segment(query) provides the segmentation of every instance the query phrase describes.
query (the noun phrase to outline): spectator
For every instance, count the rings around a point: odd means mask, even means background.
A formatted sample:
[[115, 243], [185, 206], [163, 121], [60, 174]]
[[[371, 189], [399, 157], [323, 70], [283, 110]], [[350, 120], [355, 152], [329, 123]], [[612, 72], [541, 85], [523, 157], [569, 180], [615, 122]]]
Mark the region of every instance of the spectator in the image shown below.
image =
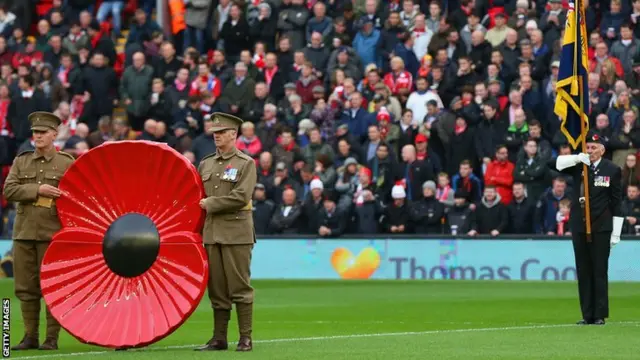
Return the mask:
[[257, 183], [254, 190], [252, 206], [253, 210], [253, 219], [256, 235], [266, 235], [270, 233], [270, 229], [269, 226], [276, 206], [275, 206], [274, 202], [266, 198], [265, 186], [261, 183]]
[[297, 234], [302, 224], [303, 208], [296, 200], [296, 191], [292, 188], [286, 187], [282, 193], [282, 203], [276, 209], [271, 219], [270, 226], [271, 232], [278, 234]]
[[304, 0], [292, 0], [291, 6], [286, 8], [280, 12], [277, 26], [280, 36], [285, 36], [291, 40], [291, 48], [295, 51], [303, 48], [306, 41], [306, 25], [309, 18], [309, 13], [307, 9], [304, 5]]
[[484, 182], [486, 186], [494, 186], [500, 196], [502, 202], [505, 206], [510, 204], [512, 199], [512, 189], [514, 180], [513, 179], [514, 164], [508, 160], [508, 155], [509, 153], [506, 146], [498, 146], [496, 153], [495, 159], [490, 163], [487, 166], [484, 178]]
[[640, 191], [637, 183], [631, 183], [626, 190], [626, 197], [622, 203], [622, 214], [625, 218], [623, 229], [623, 233], [626, 234], [638, 235], [640, 232]]
[[84, 70], [82, 82], [82, 87], [84, 90], [84, 97], [85, 109], [82, 117], [82, 121], [86, 122], [90, 130], [96, 131], [98, 119], [103, 116], [112, 114], [114, 105], [117, 101], [118, 93], [118, 79], [113, 69], [106, 66], [106, 58], [102, 53], [96, 52], [92, 58], [91, 65]]
[[540, 158], [537, 153], [537, 144], [534, 140], [530, 139], [525, 142], [525, 155], [517, 160], [514, 172], [514, 181], [518, 181], [524, 183], [527, 191], [527, 196], [533, 199], [537, 199], [544, 191], [546, 187], [547, 165]]
[[248, 112], [250, 103], [253, 99], [255, 91], [255, 81], [247, 77], [247, 66], [241, 62], [235, 64], [235, 79], [226, 85], [220, 97], [220, 104], [222, 111], [233, 114], [240, 117], [246, 117], [246, 113]]
[[435, 180], [436, 171], [431, 163], [427, 160], [417, 160], [416, 148], [412, 145], [406, 145], [402, 150], [402, 157], [404, 169], [402, 173], [403, 183], [406, 188], [406, 197], [408, 201], [418, 200], [422, 194], [422, 184], [429, 180]]
[[423, 199], [413, 202], [410, 207], [410, 216], [413, 223], [412, 227], [417, 234], [438, 234], [442, 233], [442, 225], [444, 213], [444, 205], [436, 199], [436, 184], [432, 181], [428, 181], [423, 184]]
[[394, 201], [390, 205], [383, 210], [383, 215], [384, 219], [381, 222], [386, 232], [394, 234], [403, 233], [411, 233], [410, 222], [410, 216], [409, 205], [407, 204], [405, 191], [403, 185], [395, 185], [392, 190], [391, 195]]
[[506, 207], [503, 203], [502, 205], [500, 196], [497, 192], [495, 187], [489, 185], [484, 188], [484, 195], [479, 203], [476, 207], [475, 225], [472, 225], [471, 235], [482, 234], [489, 234], [494, 237], [503, 233], [507, 230], [508, 222], [508, 212]]
[[471, 228], [475, 223], [475, 213], [468, 204], [466, 200], [470, 195], [463, 189], [457, 189], [454, 194], [454, 205], [446, 210], [445, 215], [445, 221], [446, 233], [453, 235], [463, 234], [470, 235], [474, 235], [476, 231]]
[[112, 18], [113, 30], [114, 36], [119, 37], [122, 27], [122, 16], [121, 14], [125, 4], [125, 0], [108, 0], [102, 2], [99, 7], [97, 12], [96, 19], [101, 23], [105, 22], [110, 14]]
[[482, 192], [482, 186], [480, 180], [474, 175], [472, 166], [469, 160], [463, 160], [460, 164], [459, 169], [459, 173], [454, 176], [452, 180], [452, 186], [454, 191], [461, 189], [468, 196], [466, 199], [473, 209], [475, 207], [474, 203], [481, 200]]
[[342, 235], [346, 227], [346, 218], [336, 206], [337, 196], [335, 192], [331, 190], [324, 190], [323, 197], [324, 195], [323, 210], [320, 214], [319, 221], [319, 227], [317, 233], [322, 237], [338, 237]]
[[212, 4], [212, 0], [186, 0], [185, 3], [186, 7], [185, 16], [186, 30], [184, 34], [184, 48], [189, 48], [193, 42], [195, 43], [195, 47], [200, 53], [204, 52], [204, 45], [205, 43], [204, 34], [207, 27], [207, 21], [210, 10], [209, 10]]
[[8, 108], [8, 117], [13, 134], [17, 145], [19, 146], [24, 142], [31, 138], [31, 132], [28, 117], [32, 112], [39, 111], [51, 111], [50, 101], [45, 96], [42, 90], [38, 89], [35, 85], [34, 79], [31, 75], [27, 75], [20, 78], [18, 83], [19, 93], [13, 95]]
[[236, 147], [237, 149], [254, 158], [257, 158], [262, 151], [262, 144], [258, 138], [255, 133], [255, 125], [250, 122], [244, 122], [241, 127], [241, 135], [237, 138], [236, 143]]
[[556, 234], [557, 223], [556, 216], [560, 201], [568, 197], [566, 181], [560, 177], [553, 180], [552, 188], [547, 191], [538, 201], [536, 205], [536, 214], [535, 218], [536, 228], [536, 233], [541, 233], [551, 235]]
[[625, 191], [630, 184], [640, 184], [640, 172], [638, 168], [638, 154], [627, 154], [625, 164], [622, 168], [622, 176], [623, 188]]
[[508, 233], [515, 234], [530, 234], [534, 232], [534, 221], [531, 219], [535, 219], [536, 203], [526, 196], [525, 185], [520, 182], [514, 182], [512, 188], [512, 201], [507, 205], [508, 215]]
[[141, 52], [136, 52], [133, 56], [133, 64], [126, 69], [122, 77], [119, 93], [126, 107], [129, 121], [133, 129], [137, 131], [142, 129], [142, 126], [151, 105], [150, 100], [151, 90], [153, 78], [153, 69], [146, 64], [145, 55]]
[[313, 179], [309, 185], [310, 191], [304, 199], [302, 204], [304, 217], [304, 229], [301, 233], [308, 234], [316, 234], [320, 226], [321, 215], [324, 209], [324, 200], [323, 195], [324, 187], [323, 182], [319, 179]]

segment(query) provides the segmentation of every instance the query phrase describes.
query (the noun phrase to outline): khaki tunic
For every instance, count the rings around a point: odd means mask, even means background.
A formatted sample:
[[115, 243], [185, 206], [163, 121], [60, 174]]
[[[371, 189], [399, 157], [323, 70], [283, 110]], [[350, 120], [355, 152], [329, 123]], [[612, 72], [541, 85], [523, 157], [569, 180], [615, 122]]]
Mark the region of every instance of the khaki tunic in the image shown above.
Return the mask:
[[13, 240], [27, 240], [50, 241], [52, 237], [61, 227], [57, 214], [57, 209], [54, 200], [50, 207], [34, 206], [38, 199], [38, 190], [40, 185], [45, 184], [57, 187], [64, 173], [74, 160], [72, 156], [66, 153], [53, 150], [45, 154], [38, 154], [33, 151], [23, 152], [16, 157], [4, 186], [4, 195], [7, 201], [17, 203], [13, 235]]
[[209, 265], [209, 275], [208, 292], [213, 309], [230, 310], [233, 303], [252, 304], [254, 299], [254, 290], [250, 284], [250, 276], [251, 254], [255, 238], [252, 209], [252, 197], [257, 179], [255, 162], [252, 158], [236, 149], [222, 155], [217, 152], [202, 159], [198, 170], [204, 185], [206, 195], [205, 204], [207, 214], [203, 234]]
[[[203, 232], [204, 244], [255, 244], [255, 236], [252, 212], [252, 197], [257, 179], [255, 162], [251, 157], [234, 148], [234, 150], [226, 154], [214, 153], [202, 159], [198, 170], [202, 179], [207, 197], [205, 201], [207, 214]], [[232, 176], [224, 175], [230, 172]]]

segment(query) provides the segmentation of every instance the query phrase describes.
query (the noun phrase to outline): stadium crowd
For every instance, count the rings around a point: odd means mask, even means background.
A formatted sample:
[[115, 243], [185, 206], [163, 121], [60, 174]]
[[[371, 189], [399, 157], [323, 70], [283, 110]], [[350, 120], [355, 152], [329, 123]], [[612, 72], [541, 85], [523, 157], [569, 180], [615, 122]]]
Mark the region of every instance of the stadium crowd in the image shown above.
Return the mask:
[[[167, 0], [170, 22], [162, 29], [153, 17], [153, 1], [138, 1], [131, 18], [122, 12], [132, 1], [104, 0], [99, 5], [83, 0], [53, 0], [48, 12], [35, 16], [30, 1], [5, 1], [0, 7], [0, 157], [6, 171], [17, 153], [33, 148], [27, 116], [35, 110], [52, 110], [63, 120], [56, 146], [76, 156], [107, 141], [140, 139], [167, 143], [196, 163], [215, 150], [209, 114], [218, 110], [244, 118], [236, 147], [255, 158], [259, 179], [254, 194], [254, 217], [257, 234], [314, 234], [333, 237], [348, 234], [549, 234], [568, 235], [569, 195], [577, 186], [554, 168], [555, 156], [572, 152], [554, 110], [561, 44], [569, 5], [565, 0], [390, 0], [306, 0]], [[606, 155], [624, 170], [626, 233], [640, 233], [640, 205], [638, 151], [640, 144], [640, 0], [584, 0], [589, 38], [589, 119], [606, 143]]]

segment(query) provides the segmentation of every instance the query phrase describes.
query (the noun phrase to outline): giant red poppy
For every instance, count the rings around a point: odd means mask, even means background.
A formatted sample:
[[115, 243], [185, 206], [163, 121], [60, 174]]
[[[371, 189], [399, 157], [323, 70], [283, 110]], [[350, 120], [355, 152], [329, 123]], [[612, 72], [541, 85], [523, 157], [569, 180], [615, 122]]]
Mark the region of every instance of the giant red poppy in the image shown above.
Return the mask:
[[198, 203], [204, 196], [203, 186], [196, 169], [180, 154], [166, 145], [142, 141], [124, 141], [104, 144], [91, 150], [76, 160], [64, 175], [58, 186], [64, 194], [55, 202], [63, 229], [55, 234], [45, 255], [41, 269], [41, 284], [43, 296], [53, 315], [67, 331], [83, 342], [108, 347], [139, 347], [151, 344], [170, 334], [182, 324], [196, 308], [203, 296], [207, 281], [208, 267], [200, 233], [205, 216]]

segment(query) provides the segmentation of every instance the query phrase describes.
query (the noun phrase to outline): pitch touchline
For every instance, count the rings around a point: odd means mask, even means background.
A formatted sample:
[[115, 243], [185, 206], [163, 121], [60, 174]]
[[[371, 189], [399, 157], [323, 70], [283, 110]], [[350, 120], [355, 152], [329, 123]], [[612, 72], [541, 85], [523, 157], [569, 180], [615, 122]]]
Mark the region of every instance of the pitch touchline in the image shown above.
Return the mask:
[[[311, 337], [256, 340], [253, 343], [272, 343], [289, 342], [314, 341], [360, 338], [383, 337], [418, 335], [429, 335], [455, 333], [484, 332], [514, 330], [541, 329], [552, 328], [577, 327], [573, 324], [557, 324], [553, 325], [538, 325], [524, 326], [504, 327], [452, 329], [409, 332], [377, 333], [325, 336]], [[106, 351], [94, 351], [41, 355], [19, 357], [13, 357], [17, 359], [40, 359], [68, 357], [87, 355], [101, 355], [114, 353], [114, 350]], [[194, 348], [203, 344], [191, 344], [189, 345], [180, 345], [157, 347], [150, 347], [138, 349], [132, 349], [128, 351], [153, 351], [188, 348]], [[640, 324], [640, 322], [618, 322], [607, 324], [610, 325], [629, 324], [636, 325]]]

